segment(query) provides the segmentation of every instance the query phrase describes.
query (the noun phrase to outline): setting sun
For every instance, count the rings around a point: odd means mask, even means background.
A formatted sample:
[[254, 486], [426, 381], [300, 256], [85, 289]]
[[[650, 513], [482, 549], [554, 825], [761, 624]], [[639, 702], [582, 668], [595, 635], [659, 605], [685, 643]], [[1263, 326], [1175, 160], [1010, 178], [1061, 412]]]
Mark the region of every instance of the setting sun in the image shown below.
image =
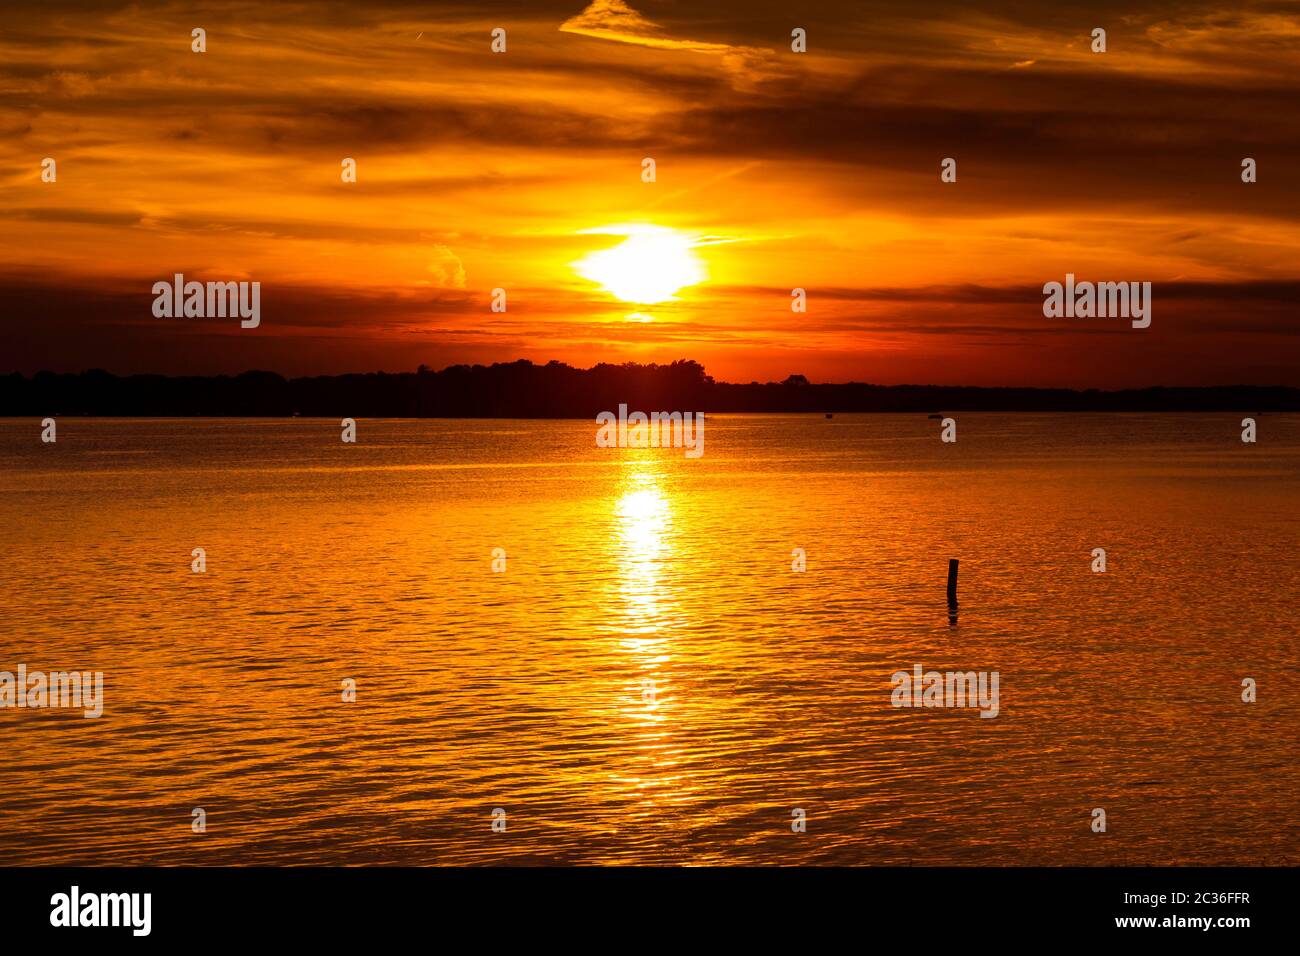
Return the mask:
[[695, 240], [690, 236], [666, 227], [638, 225], [603, 228], [587, 232], [627, 236], [626, 240], [612, 248], [594, 252], [573, 265], [581, 276], [599, 284], [616, 297], [630, 303], [651, 304], [669, 300], [682, 288], [699, 283], [706, 278], [704, 267], [694, 251]]

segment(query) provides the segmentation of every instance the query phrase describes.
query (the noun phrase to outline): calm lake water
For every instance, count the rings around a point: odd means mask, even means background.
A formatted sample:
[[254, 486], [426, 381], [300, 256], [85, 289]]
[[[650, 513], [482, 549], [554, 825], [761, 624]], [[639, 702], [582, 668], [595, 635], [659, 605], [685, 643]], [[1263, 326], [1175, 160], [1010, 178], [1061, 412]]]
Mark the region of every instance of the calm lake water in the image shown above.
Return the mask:
[[[608, 864], [1239, 864], [1300, 862], [1298, 543], [1300, 539], [1300, 416], [1260, 416], [1258, 444], [1240, 442], [1240, 415], [960, 415], [958, 443], [944, 446], [926, 416], [709, 416], [704, 457], [688, 461], [679, 450], [597, 449], [594, 422], [360, 420], [357, 445], [342, 444], [337, 420], [58, 420], [58, 444], [42, 445], [38, 421], [0, 419], [0, 670], [103, 670], [105, 711], [97, 721], [70, 710], [0, 709], [0, 859], [9, 864]], [[891, 674], [913, 668], [1000, 672], [1000, 713], [891, 707]], [[944, 592], [948, 558], [960, 558], [960, 615], [951, 623]], [[1258, 703], [1241, 702], [1244, 677], [1258, 681]], [[1094, 807], [1107, 811], [1108, 833], [1090, 832]], [[207, 833], [190, 831], [194, 807], [207, 811]], [[193, 548], [206, 549], [207, 573], [191, 572]], [[1107, 549], [1107, 573], [1090, 570], [1096, 547]], [[791, 832], [792, 809], [805, 810], [807, 833]], [[341, 701], [343, 679], [356, 680], [356, 703]], [[791, 571], [794, 548], [806, 550], [806, 572]], [[493, 809], [506, 810], [506, 832], [492, 831]], [[506, 551], [505, 573], [492, 571], [493, 548]]]

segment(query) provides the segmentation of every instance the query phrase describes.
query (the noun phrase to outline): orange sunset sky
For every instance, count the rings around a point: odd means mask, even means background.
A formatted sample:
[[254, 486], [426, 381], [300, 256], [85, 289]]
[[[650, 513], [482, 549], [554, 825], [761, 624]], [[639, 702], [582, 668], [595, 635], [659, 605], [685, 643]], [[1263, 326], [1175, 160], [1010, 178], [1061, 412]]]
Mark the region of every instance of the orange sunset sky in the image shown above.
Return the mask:
[[[698, 361], [723, 381], [770, 380], [799, 372], [816, 381], [1111, 387], [1162, 384], [1300, 384], [1300, 4], [1243, 2], [931, 3], [610, 0], [518, 3], [375, 3], [32, 4], [6, 10], [0, 32], [0, 370], [233, 373], [255, 368], [296, 375], [501, 361]], [[260, 280], [262, 326], [250, 331], [227, 319], [155, 319], [150, 286], [181, 271], [189, 279]], [[1152, 327], [1138, 331], [1123, 320], [1044, 318], [1042, 286], [1069, 273], [1095, 281], [1152, 281]], [[688, 283], [662, 302], [633, 302], [617, 293], [663, 285], [655, 271], [687, 269]], [[1258, 161], [1258, 183], [1241, 182], [1242, 158]], [[940, 182], [942, 158], [957, 159], [957, 182]], [[791, 312], [792, 288], [807, 289], [808, 312]], [[342, 158], [356, 158], [358, 182], [341, 182]], [[792, 28], [807, 30], [807, 53], [790, 51]], [[1107, 52], [1090, 51], [1092, 28], [1107, 29]], [[207, 30], [207, 52], [191, 52], [192, 28]], [[41, 182], [42, 158], [57, 160], [57, 182]], [[508, 311], [489, 310], [495, 287], [507, 290]], [[506, 53], [491, 52], [493, 28], [507, 30]], [[634, 236], [655, 240], [592, 260]], [[656, 182], [642, 182], [642, 158], [656, 160]]]

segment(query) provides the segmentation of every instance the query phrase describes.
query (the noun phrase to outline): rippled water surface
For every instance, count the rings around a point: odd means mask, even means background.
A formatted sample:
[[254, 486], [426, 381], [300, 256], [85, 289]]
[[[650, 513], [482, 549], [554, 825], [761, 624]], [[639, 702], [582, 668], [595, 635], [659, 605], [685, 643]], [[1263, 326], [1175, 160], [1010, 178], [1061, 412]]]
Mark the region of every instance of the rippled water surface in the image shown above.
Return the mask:
[[[44, 446], [35, 420], [0, 420], [0, 670], [102, 670], [106, 711], [97, 721], [68, 710], [0, 709], [0, 853], [7, 864], [538, 863], [1130, 864], [1300, 862], [1296, 600], [1300, 595], [1300, 416], [1261, 416], [1258, 444], [1240, 443], [1240, 415], [965, 415], [953, 446], [925, 416], [709, 416], [704, 457], [688, 461], [679, 450], [597, 449], [592, 422], [361, 420], [356, 445], [343, 444], [335, 420], [58, 420], [58, 443]], [[891, 673], [913, 667], [1000, 672], [1000, 713], [890, 707]], [[950, 621], [943, 588], [949, 558], [960, 558], [960, 613]], [[1108, 833], [1089, 831], [1092, 808], [1106, 808]], [[1258, 703], [1240, 701], [1244, 677], [1258, 681]], [[194, 807], [206, 809], [207, 833], [190, 832]], [[207, 573], [191, 572], [193, 548], [206, 549]], [[1107, 549], [1107, 573], [1090, 570], [1095, 547]], [[806, 811], [807, 833], [791, 832], [792, 809]], [[356, 680], [357, 702], [341, 702], [343, 679]], [[506, 832], [492, 832], [493, 809], [506, 810]], [[807, 571], [791, 571], [795, 548], [805, 549]], [[505, 549], [505, 573], [493, 573], [494, 548]]]

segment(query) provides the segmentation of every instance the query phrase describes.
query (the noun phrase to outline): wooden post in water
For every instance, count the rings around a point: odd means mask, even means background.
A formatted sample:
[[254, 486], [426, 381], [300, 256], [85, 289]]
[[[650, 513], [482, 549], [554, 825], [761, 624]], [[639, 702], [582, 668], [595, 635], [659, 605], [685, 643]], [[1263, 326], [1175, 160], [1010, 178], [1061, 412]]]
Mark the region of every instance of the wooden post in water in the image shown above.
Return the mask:
[[957, 589], [958, 571], [959, 563], [958, 559], [949, 559], [947, 586], [947, 602], [951, 608], [956, 608], [958, 604], [957, 597]]

